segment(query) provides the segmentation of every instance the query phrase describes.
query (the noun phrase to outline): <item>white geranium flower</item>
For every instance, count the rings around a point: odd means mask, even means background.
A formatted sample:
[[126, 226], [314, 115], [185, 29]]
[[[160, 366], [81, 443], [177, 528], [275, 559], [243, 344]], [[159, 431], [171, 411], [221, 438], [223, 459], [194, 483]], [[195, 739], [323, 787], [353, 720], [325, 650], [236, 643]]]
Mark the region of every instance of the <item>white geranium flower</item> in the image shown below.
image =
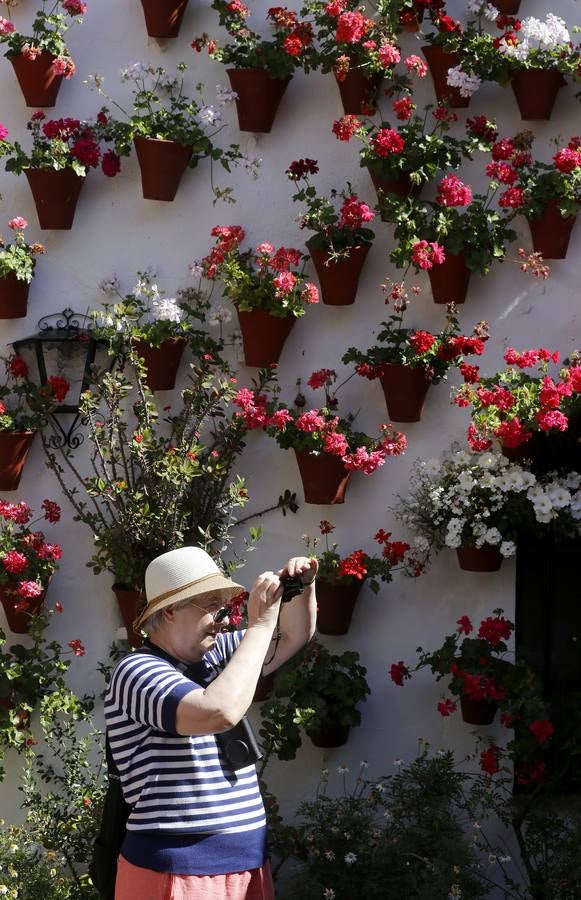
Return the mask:
[[208, 313], [207, 317], [207, 321], [210, 326], [215, 327], [221, 324], [229, 323], [232, 319], [232, 311], [222, 304], [215, 304]]
[[500, 544], [502, 540], [502, 536], [500, 532], [497, 528], [493, 527], [488, 529], [487, 530], [485, 536], [485, 542], [491, 545], [496, 545]]
[[249, 154], [242, 157], [240, 163], [249, 175], [250, 174], [254, 179], [257, 179], [259, 175], [259, 169], [262, 167], [263, 159], [255, 154]]
[[120, 280], [116, 273], [112, 273], [112, 274], [103, 279], [98, 285], [99, 290], [108, 295], [115, 294], [120, 290]]
[[344, 860], [347, 865], [353, 865], [357, 860], [357, 856], [355, 853], [349, 852], [344, 856]]
[[458, 450], [460, 451], [456, 451], [453, 457], [454, 462], [457, 466], [468, 465], [472, 461], [470, 454], [463, 450]]
[[152, 305], [154, 317], [156, 321], [169, 321], [179, 323], [183, 317], [183, 312], [178, 305], [176, 298], [162, 298], [153, 300]]
[[335, 858], [335, 852], [329, 849], [325, 851], [324, 850], [324, 855], [327, 860], [332, 862]]
[[221, 124], [222, 118], [222, 113], [218, 107], [211, 105], [201, 107], [198, 111], [197, 118], [203, 124], [213, 126]]
[[442, 465], [440, 460], [436, 458], [431, 458], [424, 463], [424, 470], [428, 476], [432, 476], [437, 475], [441, 470]]
[[324, 900], [334, 900], [335, 896], [336, 896], [334, 890], [330, 888], [325, 888], [323, 891], [323, 896]]
[[216, 98], [219, 104], [225, 104], [233, 102], [238, 98], [238, 94], [234, 91], [221, 84], [216, 84]]
[[462, 97], [470, 97], [480, 88], [482, 81], [477, 75], [471, 74], [463, 71], [460, 65], [448, 69], [447, 78], [447, 84], [458, 89]]
[[508, 541], [503, 541], [500, 545], [499, 549], [502, 556], [506, 558], [513, 556], [516, 552], [516, 543]]
[[458, 485], [461, 490], [467, 493], [469, 493], [475, 485], [476, 483], [470, 472], [466, 471], [462, 471], [458, 479]]
[[566, 487], [573, 490], [577, 490], [581, 485], [581, 474], [577, 472], [569, 472], [565, 477], [563, 481]]
[[203, 267], [200, 261], [196, 260], [188, 265], [188, 270], [189, 274], [193, 277], [201, 277], [203, 274]]
[[547, 495], [553, 507], [559, 509], [564, 508], [569, 506], [571, 501], [571, 494], [565, 487], [559, 484], [552, 484], [547, 489]]
[[142, 62], [138, 61], [122, 69], [120, 75], [122, 81], [137, 81], [147, 76], [150, 70], [148, 66]]

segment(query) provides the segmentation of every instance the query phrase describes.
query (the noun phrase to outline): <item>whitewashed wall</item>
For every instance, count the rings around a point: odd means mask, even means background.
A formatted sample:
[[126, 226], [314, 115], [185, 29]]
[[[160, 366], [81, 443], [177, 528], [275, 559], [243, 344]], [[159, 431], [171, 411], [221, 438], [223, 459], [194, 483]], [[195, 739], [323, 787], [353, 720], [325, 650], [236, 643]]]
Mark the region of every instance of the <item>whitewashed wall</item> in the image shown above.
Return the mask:
[[[47, 254], [39, 260], [26, 319], [0, 322], [0, 347], [35, 331], [38, 318], [68, 306], [80, 312], [101, 302], [96, 284], [114, 271], [128, 290], [138, 269], [154, 266], [160, 285], [171, 295], [187, 281], [187, 264], [208, 252], [210, 228], [217, 224], [241, 224], [253, 246], [264, 240], [300, 248], [305, 235], [298, 229], [285, 169], [294, 158], [309, 157], [320, 160], [319, 188], [341, 188], [348, 179], [361, 197], [373, 203], [376, 199], [366, 171], [358, 167], [357, 143], [339, 143], [330, 132], [331, 122], [343, 113], [333, 76], [297, 73], [287, 91], [270, 135], [239, 134], [233, 108], [223, 142], [239, 141], [245, 151], [263, 156], [262, 176], [256, 182], [239, 170], [229, 176], [217, 167], [217, 184], [234, 184], [237, 205], [212, 204], [207, 161], [186, 173], [174, 203], [143, 201], [136, 158], [123, 161], [122, 174], [112, 181], [93, 171], [86, 180], [72, 231], [40, 231], [26, 179], [0, 172], [0, 230], [11, 216], [23, 214], [30, 224], [27, 237], [45, 242]], [[359, 759], [368, 759], [370, 776], [390, 773], [395, 758], [412, 759], [420, 736], [434, 747], [453, 747], [461, 756], [474, 746], [469, 729], [457, 716], [443, 720], [435, 710], [439, 689], [428, 676], [415, 678], [404, 690], [394, 687], [386, 674], [393, 660], [414, 661], [416, 646], [435, 647], [463, 613], [478, 619], [500, 605], [510, 617], [514, 610], [514, 562], [505, 562], [499, 574], [479, 575], [460, 571], [452, 552], [444, 552], [421, 580], [396, 580], [376, 595], [364, 588], [348, 636], [322, 639], [334, 651], [356, 649], [367, 667], [372, 694], [363, 709], [362, 727], [352, 730], [348, 745], [338, 750], [317, 751], [307, 739], [295, 762], [275, 765], [269, 777], [286, 813], [314, 790], [322, 765], [358, 767]], [[288, 556], [301, 552], [301, 534], [316, 534], [321, 517], [334, 521], [341, 551], [374, 547], [373, 534], [380, 527], [402, 534], [390, 511], [397, 493], [405, 493], [412, 460], [437, 455], [464, 436], [468, 416], [449, 402], [449, 383], [431, 389], [422, 423], [400, 427], [408, 436], [407, 455], [390, 461], [372, 477], [353, 475], [344, 506], [322, 507], [302, 504], [296, 516], [269, 515], [264, 521], [264, 538], [249, 559], [241, 579], [249, 586], [259, 572], [282, 565]], [[101, 104], [82, 82], [90, 74], [105, 75], [105, 89], [114, 96], [124, 96], [118, 73], [123, 66], [139, 60], [170, 68], [182, 60], [191, 65], [192, 81], [205, 81], [210, 99], [215, 84], [228, 84], [223, 66], [189, 49], [192, 38], [204, 31], [217, 34], [216, 17], [208, 5], [191, 0], [178, 38], [163, 44], [147, 38], [140, 0], [90, 2], [84, 25], [69, 32], [69, 45], [79, 73], [62, 87], [55, 110], [47, 115], [92, 117]], [[578, 273], [581, 227], [574, 232], [567, 260], [554, 262], [550, 281], [542, 283], [521, 274], [516, 263], [517, 247], [531, 245], [526, 221], [517, 218], [519, 237], [504, 264], [495, 266], [487, 279], [472, 278], [468, 301], [459, 314], [467, 334], [478, 319], [488, 319], [492, 332], [482, 371], [495, 371], [507, 344], [522, 348], [543, 344], [567, 354], [575, 347], [580, 315]], [[35, 441], [19, 490], [8, 498], [23, 499], [37, 509], [45, 496], [63, 503], [64, 517], [50, 532], [64, 547], [61, 567], [52, 580], [47, 603], [62, 602], [65, 612], [51, 620], [50, 634], [63, 642], [79, 637], [88, 649], [85, 658], [72, 660], [71, 685], [81, 692], [103, 688], [95, 663], [104, 659], [120, 621], [108, 574], [96, 578], [85, 566], [93, 541], [86, 527], [72, 522], [71, 512], [44, 460], [40, 440]], [[285, 398], [292, 402], [295, 380], [324, 365], [342, 371], [340, 357], [348, 345], [371, 346], [374, 331], [386, 313], [379, 285], [393, 270], [386, 258], [392, 242], [390, 227], [379, 222], [354, 307], [313, 306], [294, 328], [282, 353], [279, 372]], [[512, 91], [490, 83], [473, 97], [468, 113], [496, 116], [503, 135], [531, 126], [539, 137], [535, 152], [548, 160], [554, 135], [567, 139], [579, 131], [579, 109], [573, 85], [561, 90], [551, 122], [521, 123]], [[286, 487], [303, 496], [294, 456], [260, 434], [251, 434], [239, 468], [248, 478], [252, 512], [271, 504]], [[360, 410], [358, 422], [372, 434], [387, 416], [380, 385], [354, 377], [341, 393], [341, 410]], [[9, 62], [0, 58], [0, 119], [26, 146], [29, 115]], [[444, 308], [433, 304], [425, 274], [416, 279], [425, 289], [408, 313], [410, 325], [436, 330], [443, 322]], [[19, 817], [16, 782], [9, 778], [0, 787], [0, 815], [11, 821]], [[31, 22], [36, 3], [22, 0], [13, 17], [22, 31]], [[545, 0], [523, 0], [521, 15], [543, 15], [556, 7]], [[557, 11], [573, 26], [580, 8], [576, 0], [560, 0]], [[417, 105], [435, 101], [429, 76], [417, 88]], [[404, 53], [419, 52], [420, 40], [415, 35], [402, 35]], [[259, 0], [252, 23], [260, 29], [269, 2]], [[484, 168], [482, 157], [463, 171], [469, 180]], [[16, 775], [21, 765], [17, 756], [8, 758], [8, 771]], [[241, 384], [255, 373], [241, 365]], [[455, 2], [449, 12], [460, 16], [465, 4]], [[499, 725], [488, 730], [503, 741]]]

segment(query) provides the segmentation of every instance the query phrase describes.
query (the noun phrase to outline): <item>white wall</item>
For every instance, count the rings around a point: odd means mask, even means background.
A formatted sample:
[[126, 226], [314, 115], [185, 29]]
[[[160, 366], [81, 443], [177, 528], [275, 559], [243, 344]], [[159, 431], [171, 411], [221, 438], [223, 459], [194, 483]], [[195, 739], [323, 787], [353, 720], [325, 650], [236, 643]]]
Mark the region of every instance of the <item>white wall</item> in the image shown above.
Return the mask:
[[[186, 173], [176, 200], [168, 204], [142, 200], [137, 159], [124, 160], [122, 174], [112, 181], [93, 171], [86, 180], [72, 232], [40, 231], [26, 179], [0, 173], [0, 228], [12, 215], [24, 215], [30, 223], [27, 237], [44, 241], [48, 253], [39, 260], [26, 319], [0, 322], [0, 346], [36, 330], [38, 318], [69, 305], [80, 312], [101, 302], [96, 283], [114, 270], [129, 290], [136, 271], [152, 264], [169, 295], [187, 281], [187, 264], [208, 252], [210, 228], [217, 224], [242, 224], [254, 246], [262, 240], [299, 247], [306, 236], [299, 231], [284, 170], [293, 159], [306, 156], [320, 160], [319, 188], [341, 188], [348, 179], [360, 196], [373, 204], [375, 196], [366, 171], [359, 168], [356, 142], [339, 143], [330, 132], [331, 122], [343, 113], [333, 76], [297, 73], [287, 91], [271, 134], [254, 136], [238, 132], [234, 111], [224, 141], [239, 140], [243, 149], [263, 156], [262, 177], [256, 182], [237, 170], [231, 177], [216, 168], [218, 184], [235, 184], [236, 206], [212, 205], [207, 162]], [[316, 786], [321, 766], [345, 764], [357, 771], [359, 759], [368, 758], [370, 776], [390, 773], [394, 758], [412, 759], [420, 736], [436, 747], [454, 747], [461, 756], [473, 747], [470, 729], [457, 716], [443, 720], [434, 709], [440, 692], [429, 678], [416, 677], [404, 690], [392, 686], [386, 671], [393, 660], [414, 661], [416, 646], [435, 646], [463, 613], [478, 619], [500, 605], [510, 617], [514, 610], [514, 562], [505, 562], [499, 574], [479, 575], [461, 572], [451, 552], [444, 552], [421, 580], [396, 580], [376, 596], [364, 588], [348, 636], [323, 639], [332, 650], [356, 649], [367, 667], [372, 694], [363, 709], [363, 726], [353, 730], [346, 748], [318, 751], [306, 740], [296, 762], [277, 765], [269, 776], [287, 813]], [[405, 426], [409, 449], [403, 458], [390, 460], [374, 476], [353, 475], [343, 507], [301, 506], [297, 516], [271, 515], [264, 520], [265, 535], [241, 577], [248, 586], [259, 571], [280, 566], [291, 555], [301, 551], [301, 534], [316, 534], [320, 518], [333, 520], [341, 550], [372, 549], [374, 532], [380, 527], [402, 534], [389, 511], [397, 493], [405, 493], [412, 460], [437, 455], [465, 434], [467, 415], [449, 403], [448, 384], [430, 390], [422, 423]], [[488, 319], [492, 333], [482, 370], [495, 372], [507, 344], [522, 348], [543, 344], [567, 354], [574, 348], [580, 309], [575, 261], [581, 248], [581, 227], [574, 232], [567, 261], [555, 261], [549, 282], [541, 283], [520, 273], [516, 260], [518, 246], [530, 247], [527, 223], [517, 218], [519, 237], [504, 264], [495, 266], [487, 279], [474, 279], [459, 318], [467, 334], [478, 319]], [[228, 84], [222, 65], [190, 50], [191, 39], [204, 31], [218, 33], [214, 11], [191, 0], [179, 37], [163, 46], [147, 38], [140, 2], [90, 1], [84, 25], [71, 31], [69, 45], [79, 73], [69, 82], [64, 82], [53, 115], [91, 117], [101, 103], [81, 82], [90, 74], [105, 74], [105, 90], [120, 95], [119, 69], [139, 59], [170, 68], [182, 60], [192, 65], [192, 79], [206, 82], [209, 98], [216, 83]], [[47, 603], [63, 602], [64, 614], [51, 620], [51, 635], [65, 643], [73, 637], [83, 640], [88, 655], [71, 663], [71, 682], [78, 691], [102, 689], [95, 662], [103, 660], [120, 621], [108, 574], [96, 578], [85, 566], [93, 540], [84, 526], [73, 523], [70, 510], [45, 462], [38, 439], [29, 457], [20, 488], [9, 499], [24, 499], [37, 509], [45, 496], [62, 501], [65, 516], [50, 534], [64, 547], [61, 567], [52, 580]], [[387, 313], [379, 287], [386, 274], [396, 274], [386, 258], [392, 244], [390, 227], [379, 222], [354, 307], [315, 306], [296, 324], [283, 352], [279, 372], [285, 398], [292, 402], [295, 379], [325, 365], [342, 372], [340, 357], [348, 345], [371, 346], [373, 330]], [[491, 83], [474, 96], [468, 113], [496, 116], [504, 136], [530, 126], [538, 136], [536, 154], [549, 159], [551, 138], [559, 134], [566, 140], [580, 129], [574, 85], [561, 90], [551, 122], [522, 123], [511, 91]], [[239, 469], [248, 476], [252, 510], [268, 506], [287, 487], [303, 496], [294, 456], [263, 436], [251, 434]], [[387, 416], [380, 385], [354, 377], [341, 394], [343, 411], [360, 409], [359, 422], [372, 433]], [[28, 115], [10, 63], [0, 59], [0, 120], [26, 144]], [[411, 326], [439, 328], [445, 309], [433, 304], [424, 274], [416, 280], [426, 288], [408, 313]], [[9, 779], [0, 786], [0, 814], [9, 821], [18, 815], [16, 785]], [[542, 15], [554, 7], [545, 0], [523, 0], [521, 14]], [[19, 29], [32, 20], [34, 3], [24, 1], [13, 15]], [[579, 6], [574, 0], [560, 0], [559, 11], [572, 27]], [[430, 77], [417, 87], [417, 105], [434, 101]], [[420, 41], [413, 35], [402, 35], [404, 52], [419, 52]], [[253, 23], [259, 26], [269, 3], [260, 0]], [[16, 776], [21, 762], [13, 755], [6, 766]], [[241, 365], [241, 383], [255, 374]], [[464, 4], [454, 3], [449, 12], [459, 15]], [[500, 725], [488, 730], [503, 742]], [[481, 169], [482, 159], [464, 173]]]

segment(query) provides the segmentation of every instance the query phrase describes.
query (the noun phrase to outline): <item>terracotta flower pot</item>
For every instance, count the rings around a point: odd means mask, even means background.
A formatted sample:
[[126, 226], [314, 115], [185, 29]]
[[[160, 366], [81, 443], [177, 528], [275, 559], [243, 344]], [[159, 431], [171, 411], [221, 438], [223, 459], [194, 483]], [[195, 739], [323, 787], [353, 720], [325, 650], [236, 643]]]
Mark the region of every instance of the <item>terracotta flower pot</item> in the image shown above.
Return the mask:
[[369, 115], [376, 110], [376, 102], [380, 87], [383, 80], [383, 75], [379, 73], [373, 75], [369, 78], [361, 68], [349, 69], [345, 77], [341, 81], [335, 74], [345, 115], [351, 114], [359, 115], [366, 111]]
[[29, 59], [23, 55], [19, 54], [10, 58], [13, 67], [21, 89], [28, 107], [54, 107], [62, 81], [63, 75], [57, 74], [54, 70], [53, 64], [56, 58], [53, 54], [43, 51], [33, 60]]
[[511, 84], [523, 120], [549, 120], [559, 88], [565, 85], [565, 81], [561, 73], [553, 69], [545, 70], [523, 69], [514, 73], [511, 78]]
[[267, 675], [261, 675], [258, 680], [253, 698], [253, 702], [264, 702], [269, 697], [274, 685], [274, 672]]
[[317, 628], [319, 633], [329, 635], [343, 635], [348, 632], [356, 602], [364, 582], [360, 581], [349, 584], [339, 584], [328, 581], [320, 577], [317, 582]]
[[127, 633], [127, 639], [130, 645], [135, 648], [141, 647], [143, 643], [143, 636], [133, 628], [133, 623], [136, 617], [141, 597], [141, 593], [137, 590], [122, 584], [114, 583], [112, 589], [116, 596], [124, 625]]
[[306, 243], [316, 270], [321, 289], [321, 297], [324, 304], [331, 305], [351, 305], [354, 301], [361, 272], [370, 248], [369, 244], [349, 248], [349, 256], [326, 264], [329, 256], [327, 251], [311, 247]]
[[242, 334], [245, 363], [250, 366], [263, 367], [278, 362], [281, 353], [285, 342], [297, 318], [293, 315], [282, 317], [271, 315], [267, 310], [259, 309], [244, 311], [237, 309], [240, 326]]
[[134, 344], [135, 350], [144, 360], [147, 371], [146, 383], [151, 391], [170, 390], [174, 388], [178, 369], [187, 342], [186, 338], [169, 338], [163, 341], [159, 347], [153, 347], [144, 340], [137, 340]]
[[176, 141], [136, 137], [134, 142], [141, 173], [143, 199], [166, 201], [173, 201], [176, 195], [182, 177], [190, 161], [193, 151], [191, 146], [184, 146]]
[[347, 470], [339, 457], [324, 453], [317, 456], [304, 451], [294, 449], [303, 486], [305, 502], [316, 504], [336, 504], [343, 503], [348, 482], [351, 472]]
[[461, 64], [461, 59], [458, 53], [447, 53], [437, 44], [428, 44], [421, 47], [433, 80], [436, 97], [439, 103], [446, 101], [449, 108], [465, 108], [469, 106], [470, 97], [462, 97], [458, 88], [450, 86], [447, 82], [448, 70]]
[[86, 176], [79, 176], [71, 167], [61, 170], [28, 168], [25, 171], [34, 199], [41, 229], [67, 230], [71, 229], [74, 219], [78, 199]]
[[28, 634], [32, 617], [38, 615], [44, 602], [46, 594], [46, 589], [41, 592], [37, 597], [31, 598], [24, 598], [14, 592], [13, 586], [5, 585], [0, 588], [0, 600], [4, 609], [9, 628], [13, 633], [22, 634]]
[[498, 707], [495, 701], [483, 699], [475, 699], [464, 696], [461, 696], [460, 701], [462, 720], [468, 724], [479, 725], [490, 725], [494, 720]]
[[149, 36], [157, 38], [174, 38], [178, 35], [188, 0], [141, 0], [144, 12], [147, 32]]
[[227, 72], [232, 88], [238, 95], [236, 103], [239, 125], [239, 129], [243, 131], [267, 133], [271, 130], [278, 107], [292, 76], [288, 76], [283, 79], [273, 79], [264, 69], [248, 68], [246, 69], [228, 69]]
[[452, 302], [462, 305], [465, 301], [471, 273], [465, 264], [464, 254], [454, 255], [447, 252], [444, 263], [434, 265], [428, 272], [434, 303], [439, 304], [446, 304]]
[[336, 725], [338, 726], [328, 728], [323, 732], [315, 734], [308, 734], [314, 746], [321, 748], [332, 748], [342, 746], [347, 742], [349, 736], [350, 728], [347, 726]]
[[426, 395], [432, 381], [423, 369], [395, 363], [388, 363], [379, 379], [385, 396], [389, 417], [391, 421], [408, 423], [420, 421]]
[[504, 15], [515, 15], [519, 11], [521, 4], [521, 0], [498, 0], [494, 5], [499, 12]]
[[493, 546], [485, 545], [479, 548], [473, 547], [461, 547], [456, 550], [460, 568], [466, 571], [477, 572], [494, 572], [499, 570], [502, 564], [503, 558], [498, 548]]
[[14, 273], [11, 273], [0, 280], [0, 319], [12, 319], [25, 317], [27, 312], [27, 304], [30, 285], [27, 281], [19, 280]]
[[527, 217], [533, 243], [534, 250], [541, 253], [544, 259], [562, 259], [566, 257], [572, 230], [576, 221], [576, 216], [562, 217], [559, 211], [557, 200], [549, 200], [540, 218]]
[[0, 491], [13, 491], [18, 488], [25, 463], [36, 432], [10, 432], [2, 431], [0, 435]]

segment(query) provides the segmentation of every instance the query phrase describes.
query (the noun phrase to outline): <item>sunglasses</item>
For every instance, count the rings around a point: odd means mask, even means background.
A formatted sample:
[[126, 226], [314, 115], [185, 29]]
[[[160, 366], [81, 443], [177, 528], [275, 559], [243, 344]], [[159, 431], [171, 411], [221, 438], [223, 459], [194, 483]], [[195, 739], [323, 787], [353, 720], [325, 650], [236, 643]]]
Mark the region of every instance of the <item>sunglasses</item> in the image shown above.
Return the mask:
[[216, 611], [212, 612], [210, 608], [205, 608], [200, 606], [192, 601], [190, 601], [190, 605], [200, 610], [206, 614], [210, 614], [214, 623], [217, 624], [227, 618], [230, 613], [230, 607], [226, 606], [220, 607]]

